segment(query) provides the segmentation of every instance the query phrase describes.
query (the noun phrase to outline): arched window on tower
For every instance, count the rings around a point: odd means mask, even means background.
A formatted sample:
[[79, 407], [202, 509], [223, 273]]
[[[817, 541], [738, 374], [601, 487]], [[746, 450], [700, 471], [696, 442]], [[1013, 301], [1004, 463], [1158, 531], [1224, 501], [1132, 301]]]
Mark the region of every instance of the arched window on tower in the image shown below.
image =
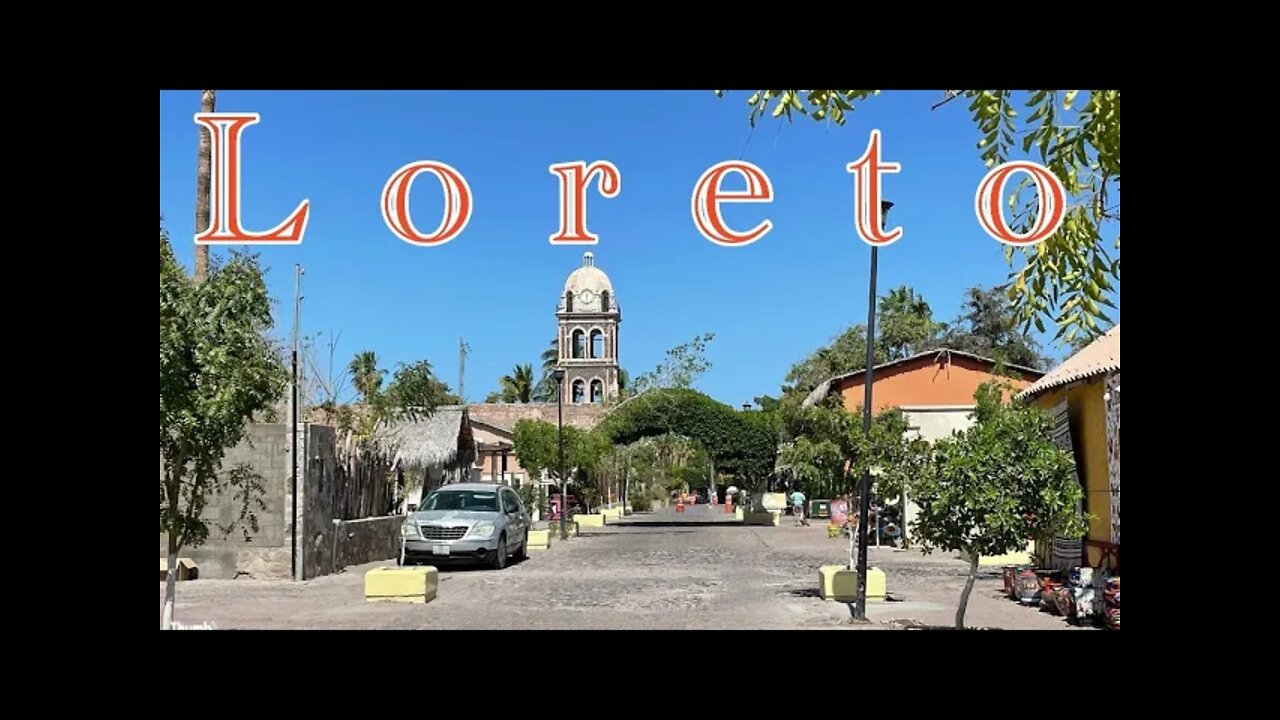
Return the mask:
[[581, 329], [572, 331], [572, 357], [579, 359], [586, 357], [586, 340], [584, 332]]
[[603, 402], [603, 382], [599, 379], [593, 379], [590, 386], [591, 390], [591, 403], [599, 403]]
[[609, 290], [603, 290], [601, 293], [601, 308], [602, 312], [610, 312], [610, 300], [611, 298]]
[[572, 291], [566, 291], [565, 296], [565, 312], [574, 312], [573, 301], [574, 300]]
[[592, 329], [590, 336], [590, 347], [591, 351], [590, 358], [600, 358], [604, 357], [604, 346], [603, 335], [601, 331], [597, 329]]
[[573, 382], [572, 387], [572, 403], [577, 404], [581, 404], [584, 402], [585, 384], [583, 380], [579, 379]]

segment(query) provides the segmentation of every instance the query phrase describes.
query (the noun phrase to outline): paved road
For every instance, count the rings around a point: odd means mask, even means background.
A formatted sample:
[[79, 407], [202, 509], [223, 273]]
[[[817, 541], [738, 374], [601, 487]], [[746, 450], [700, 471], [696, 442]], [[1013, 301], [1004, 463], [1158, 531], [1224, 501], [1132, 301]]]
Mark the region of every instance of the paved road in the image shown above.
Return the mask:
[[[816, 598], [818, 566], [845, 562], [847, 541], [827, 539], [824, 527], [747, 527], [730, 521], [720, 510], [698, 505], [682, 515], [669, 511], [634, 515], [618, 526], [583, 530], [583, 534], [502, 571], [455, 569], [441, 572], [438, 598], [427, 605], [368, 604], [363, 598], [363, 572], [387, 562], [349, 568], [342, 573], [305, 582], [238, 580], [199, 580], [179, 584], [177, 618], [187, 624], [211, 623], [219, 628], [472, 629], [794, 629], [850, 629], [848, 606]], [[872, 547], [871, 563], [886, 570], [890, 591], [906, 599], [869, 606], [870, 629], [891, 627], [889, 620], [913, 620], [928, 624], [951, 624], [966, 570], [965, 564], [951, 557]], [[968, 612], [969, 624], [988, 627], [1067, 629], [1064, 621], [998, 598], [999, 579], [993, 576], [978, 581]]]

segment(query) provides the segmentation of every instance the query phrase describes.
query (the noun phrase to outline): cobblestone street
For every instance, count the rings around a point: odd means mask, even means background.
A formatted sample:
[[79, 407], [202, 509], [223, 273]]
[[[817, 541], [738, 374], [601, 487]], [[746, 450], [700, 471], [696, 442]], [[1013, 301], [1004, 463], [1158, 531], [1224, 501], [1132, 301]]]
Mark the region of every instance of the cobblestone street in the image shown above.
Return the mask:
[[[362, 596], [364, 571], [393, 561], [348, 568], [345, 572], [304, 582], [244, 580], [197, 580], [178, 584], [176, 620], [189, 626], [208, 623], [219, 629], [819, 629], [892, 629], [891, 621], [913, 621], [928, 625], [952, 625], [967, 566], [952, 556], [871, 547], [869, 563], [886, 571], [889, 593], [903, 599], [869, 605], [870, 625], [850, 626], [848, 605], [818, 599], [818, 566], [846, 562], [847, 540], [827, 538], [822, 522], [796, 529], [786, 517], [782, 527], [749, 527], [727, 522], [721, 509], [698, 505], [682, 515], [669, 511], [632, 515], [621, 524], [583, 530], [583, 536], [560, 543], [502, 571], [442, 569], [437, 599], [425, 605], [367, 603]], [[970, 601], [966, 623], [973, 628], [1072, 629], [1066, 621], [1002, 598], [997, 568], [984, 569]]]

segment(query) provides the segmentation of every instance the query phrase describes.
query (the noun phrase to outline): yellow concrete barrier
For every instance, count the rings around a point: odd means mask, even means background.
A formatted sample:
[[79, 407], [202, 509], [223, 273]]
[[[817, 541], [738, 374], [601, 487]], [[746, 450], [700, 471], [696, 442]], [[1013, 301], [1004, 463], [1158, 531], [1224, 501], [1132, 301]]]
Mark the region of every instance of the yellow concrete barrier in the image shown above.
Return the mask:
[[552, 534], [550, 530], [530, 530], [528, 534], [528, 550], [546, 550], [550, 548]]
[[579, 527], [603, 527], [606, 523], [606, 517], [602, 514], [578, 514], [573, 516]]
[[629, 516], [633, 514], [633, 510], [631, 506], [627, 506], [623, 508], [623, 516]]
[[368, 602], [395, 602], [424, 604], [436, 598], [438, 583], [438, 572], [435, 567], [420, 566], [416, 567], [382, 567], [367, 571], [365, 578], [365, 597]]
[[[194, 560], [190, 558], [178, 558], [177, 563], [176, 581], [184, 581], [198, 578], [198, 567]], [[162, 581], [167, 581], [167, 577], [168, 567], [167, 558], [163, 557], [160, 560], [160, 572], [159, 579]]]
[[761, 499], [761, 505], [766, 511], [777, 512], [784, 510], [788, 505], [785, 493], [765, 493]]
[[737, 507], [734, 511], [735, 519], [739, 521], [744, 521], [744, 511], [742, 507]]
[[779, 526], [781, 523], [781, 512], [746, 512], [743, 516], [743, 522], [747, 525], [770, 526]]
[[979, 559], [979, 566], [986, 566], [1021, 565], [1030, 565], [1035, 554], [1035, 546], [1034, 541], [1028, 543], [1025, 551], [1009, 553], [1003, 555], [993, 556], [981, 556]]
[[617, 519], [623, 517], [623, 510], [619, 506], [614, 508], [607, 508], [602, 510], [600, 514], [603, 515], [606, 520], [611, 519]]
[[[819, 573], [820, 597], [825, 600], [833, 600], [839, 602], [855, 602], [857, 595], [857, 574], [855, 570], [850, 570], [842, 565], [821, 566]], [[867, 602], [884, 602], [887, 591], [886, 575], [880, 568], [868, 568], [867, 579]]]

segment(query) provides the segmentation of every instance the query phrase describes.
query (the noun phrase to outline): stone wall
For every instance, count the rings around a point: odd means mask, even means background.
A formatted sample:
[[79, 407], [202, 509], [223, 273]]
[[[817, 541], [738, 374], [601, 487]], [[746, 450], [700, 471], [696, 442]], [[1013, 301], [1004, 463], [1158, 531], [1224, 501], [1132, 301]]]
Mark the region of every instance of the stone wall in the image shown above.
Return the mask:
[[[557, 421], [557, 403], [505, 404], [500, 403], [472, 404], [467, 407], [472, 421], [482, 423], [509, 432], [513, 431], [516, 423], [521, 419], [538, 419], [555, 425]], [[564, 423], [584, 429], [591, 429], [603, 418], [610, 408], [602, 404], [589, 404], [577, 405], [565, 403], [563, 407]]]
[[333, 572], [348, 566], [358, 565], [379, 560], [393, 560], [398, 558], [400, 552], [401, 534], [405, 516], [396, 515], [340, 522], [336, 527], [337, 531], [336, 553], [330, 553], [329, 557], [338, 560], [333, 566], [326, 568], [326, 572]]

